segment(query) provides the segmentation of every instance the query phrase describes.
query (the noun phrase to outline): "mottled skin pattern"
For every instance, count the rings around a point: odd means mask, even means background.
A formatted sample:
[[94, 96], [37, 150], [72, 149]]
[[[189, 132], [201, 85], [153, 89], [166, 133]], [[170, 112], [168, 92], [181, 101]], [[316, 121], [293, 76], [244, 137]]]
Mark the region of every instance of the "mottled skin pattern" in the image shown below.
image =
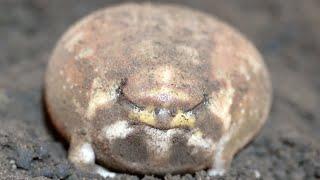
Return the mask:
[[264, 123], [268, 114], [271, 100], [271, 87], [268, 73], [260, 55], [251, 43], [235, 30], [221, 21], [200, 12], [175, 6], [144, 4], [126, 4], [94, 12], [71, 27], [58, 43], [52, 55], [46, 76], [46, 102], [54, 124], [70, 143], [70, 160], [77, 166], [84, 169], [98, 171], [94, 159], [106, 168], [119, 171], [148, 174], [185, 173], [210, 168], [209, 174], [214, 175], [222, 173], [229, 165], [235, 153], [252, 139]]

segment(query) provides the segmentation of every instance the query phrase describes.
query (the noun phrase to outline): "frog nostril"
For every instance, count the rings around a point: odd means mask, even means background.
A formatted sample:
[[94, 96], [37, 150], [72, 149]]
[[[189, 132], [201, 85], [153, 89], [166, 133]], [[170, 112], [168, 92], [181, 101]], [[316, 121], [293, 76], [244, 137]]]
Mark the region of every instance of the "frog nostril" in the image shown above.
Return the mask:
[[156, 112], [156, 116], [158, 120], [158, 121], [162, 122], [167, 121], [170, 119], [171, 119], [171, 111], [167, 109], [161, 108], [156, 108], [158, 112]]
[[158, 107], [156, 109], [155, 107], [155, 111], [154, 109], [156, 115], [158, 116], [161, 109]]
[[171, 117], [174, 117], [177, 113], [177, 109], [176, 108], [172, 108], [170, 112]]

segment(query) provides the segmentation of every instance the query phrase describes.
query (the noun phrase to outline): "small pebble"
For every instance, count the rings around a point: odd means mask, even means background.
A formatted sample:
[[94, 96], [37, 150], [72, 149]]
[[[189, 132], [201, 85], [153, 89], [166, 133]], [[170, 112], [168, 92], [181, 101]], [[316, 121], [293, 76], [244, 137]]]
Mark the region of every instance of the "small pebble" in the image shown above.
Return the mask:
[[24, 147], [18, 147], [17, 150], [16, 163], [17, 167], [22, 169], [29, 170], [31, 168], [31, 164], [33, 157], [33, 152], [31, 150]]
[[260, 173], [258, 170], [254, 170], [254, 174], [256, 179], [260, 179], [261, 178], [261, 174]]
[[11, 164], [15, 164], [15, 160], [10, 160], [9, 163]]
[[52, 178], [56, 176], [55, 175], [52, 169], [52, 167], [44, 167], [39, 169], [37, 169], [34, 173], [33, 171], [33, 175], [34, 177], [43, 176], [48, 178]]
[[78, 180], [79, 179], [77, 175], [75, 174], [73, 174], [69, 176], [65, 179], [68, 180]]
[[58, 164], [56, 167], [55, 172], [56, 176], [60, 179], [64, 179], [65, 178], [71, 174], [70, 170], [70, 166], [67, 164]]
[[37, 157], [40, 159], [44, 159], [49, 157], [49, 153], [48, 148], [46, 144], [42, 144], [38, 146], [37, 145], [36, 151]]

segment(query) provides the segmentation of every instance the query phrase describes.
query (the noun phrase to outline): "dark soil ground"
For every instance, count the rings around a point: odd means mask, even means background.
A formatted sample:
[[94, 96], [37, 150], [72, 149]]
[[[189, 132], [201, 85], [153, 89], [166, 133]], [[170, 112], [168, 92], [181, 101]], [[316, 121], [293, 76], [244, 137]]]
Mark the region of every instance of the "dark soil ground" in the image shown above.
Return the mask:
[[[200, 1], [192, 0], [170, 1], [193, 7], [217, 16], [235, 26], [254, 42], [262, 53], [271, 72], [274, 90], [274, 100], [270, 117], [266, 125], [259, 136], [240, 153], [236, 157], [229, 172], [223, 177], [211, 179], [290, 179], [294, 180], [307, 179], [320, 179], [320, 50], [320, 0], [204, 0]], [[69, 25], [88, 13], [96, 9], [120, 2], [115, 0], [25, 0], [0, 0], [0, 179], [98, 179], [98, 176], [82, 173], [74, 169], [66, 158], [66, 147], [58, 137], [49, 123], [42, 100], [43, 78], [47, 62], [55, 43]], [[175, 176], [167, 175], [165, 179], [208, 179], [205, 170], [192, 175]], [[155, 179], [151, 176], [139, 177], [119, 174], [118, 179]]]

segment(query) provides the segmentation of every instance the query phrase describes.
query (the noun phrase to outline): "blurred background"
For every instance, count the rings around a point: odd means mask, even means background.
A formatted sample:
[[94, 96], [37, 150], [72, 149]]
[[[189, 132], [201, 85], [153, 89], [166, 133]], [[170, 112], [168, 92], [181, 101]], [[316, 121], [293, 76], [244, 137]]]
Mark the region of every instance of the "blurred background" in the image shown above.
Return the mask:
[[[320, 179], [320, 7], [320, 0], [183, 0], [176, 0], [162, 1], [147, 1], [161, 3], [173, 3], [191, 7], [218, 17], [236, 28], [253, 41], [262, 54], [271, 73], [274, 91], [274, 99], [271, 113], [268, 122], [257, 139], [237, 155], [230, 170], [223, 179]], [[5, 0], [0, 0], [0, 179], [26, 179], [35, 178], [39, 179], [56, 178], [65, 179], [94, 178], [98, 177], [76, 171], [66, 159], [66, 148], [48, 125], [42, 98], [43, 78], [47, 62], [57, 40], [69, 26], [80, 18], [99, 8], [126, 2], [121, 0]], [[181, 178], [188, 179], [196, 178], [200, 179], [206, 177], [206, 172], [202, 171], [193, 175], [175, 176], [166, 175], [167, 179]], [[137, 178], [139, 177], [123, 175], [124, 178]], [[155, 178], [146, 176], [150, 179]]]

